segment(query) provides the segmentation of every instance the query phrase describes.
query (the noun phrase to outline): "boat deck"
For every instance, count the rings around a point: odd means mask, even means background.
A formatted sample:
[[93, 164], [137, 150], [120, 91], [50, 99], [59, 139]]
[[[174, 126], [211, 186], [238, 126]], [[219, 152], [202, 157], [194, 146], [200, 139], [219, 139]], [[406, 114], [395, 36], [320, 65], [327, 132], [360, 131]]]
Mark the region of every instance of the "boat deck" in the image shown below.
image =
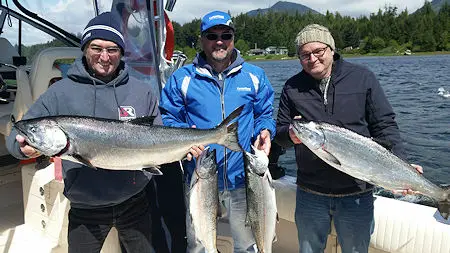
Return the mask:
[[10, 228], [20, 225], [24, 223], [23, 200], [22, 185], [21, 178], [21, 174], [17, 166], [10, 166], [10, 168], [2, 168], [0, 172], [0, 233], [1, 233]]
[[[67, 251], [67, 204], [61, 194], [63, 183], [53, 180], [49, 183], [48, 179], [54, 168], [45, 169], [36, 171], [32, 163], [19, 170], [19, 166], [15, 165], [0, 168], [0, 252], [5, 253], [27, 252], [58, 253]], [[434, 208], [377, 196], [375, 203], [375, 230], [371, 240], [370, 253], [384, 253], [388, 252], [405, 253], [422, 253], [426, 252], [441, 253], [450, 253], [450, 220], [443, 220]], [[277, 196], [278, 213], [280, 220], [277, 226], [277, 240], [274, 244], [273, 252], [281, 253], [298, 252], [297, 232], [293, 216], [295, 207], [295, 178], [286, 176], [274, 182]], [[232, 241], [227, 223], [219, 222], [218, 227], [219, 236], [217, 242], [218, 249], [223, 253], [232, 253]], [[102, 252], [107, 253], [120, 253], [117, 238], [117, 232], [114, 228], [108, 237]], [[334, 230], [332, 230], [327, 243], [326, 253], [341, 253]], [[53, 208], [59, 204], [58, 215], [54, 215]], [[23, 196], [29, 196], [24, 201]]]

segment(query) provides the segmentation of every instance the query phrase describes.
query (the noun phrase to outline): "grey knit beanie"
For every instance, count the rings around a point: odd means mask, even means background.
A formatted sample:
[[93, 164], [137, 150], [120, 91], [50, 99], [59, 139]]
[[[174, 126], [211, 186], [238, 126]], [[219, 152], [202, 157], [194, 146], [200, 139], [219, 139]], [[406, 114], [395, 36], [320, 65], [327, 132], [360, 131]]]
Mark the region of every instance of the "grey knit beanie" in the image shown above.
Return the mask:
[[326, 44], [334, 51], [335, 51], [335, 43], [333, 38], [329, 30], [325, 27], [318, 24], [311, 24], [305, 27], [298, 33], [295, 41], [298, 48], [299, 48], [305, 44], [312, 42], [320, 42]]

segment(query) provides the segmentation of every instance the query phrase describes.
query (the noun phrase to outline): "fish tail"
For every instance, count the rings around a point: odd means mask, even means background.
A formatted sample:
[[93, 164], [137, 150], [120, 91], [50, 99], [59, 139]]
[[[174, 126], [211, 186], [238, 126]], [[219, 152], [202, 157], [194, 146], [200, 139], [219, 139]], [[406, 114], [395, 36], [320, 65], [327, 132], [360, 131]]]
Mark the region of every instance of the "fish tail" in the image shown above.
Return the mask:
[[450, 216], [450, 186], [446, 186], [448, 187], [444, 187], [447, 196], [446, 200], [438, 202], [438, 210], [443, 218], [448, 219]]
[[227, 125], [232, 121], [238, 117], [244, 109], [245, 105], [241, 105], [241, 106], [237, 108], [227, 117], [222, 121], [218, 127], [219, 128], [220, 128]]
[[233, 123], [228, 126], [227, 125], [226, 133], [219, 144], [224, 146], [229, 149], [233, 151], [242, 151], [243, 149], [239, 143], [238, 134], [237, 129], [238, 131], [238, 122], [233, 122]]
[[218, 127], [218, 129], [226, 129], [226, 133], [218, 144], [222, 145], [229, 149], [233, 151], [242, 151], [243, 149], [239, 143], [238, 134], [238, 123], [237, 121], [230, 124], [229, 125], [230, 122], [238, 117], [244, 108], [245, 106], [244, 104], [236, 109], [225, 119], [222, 122]]

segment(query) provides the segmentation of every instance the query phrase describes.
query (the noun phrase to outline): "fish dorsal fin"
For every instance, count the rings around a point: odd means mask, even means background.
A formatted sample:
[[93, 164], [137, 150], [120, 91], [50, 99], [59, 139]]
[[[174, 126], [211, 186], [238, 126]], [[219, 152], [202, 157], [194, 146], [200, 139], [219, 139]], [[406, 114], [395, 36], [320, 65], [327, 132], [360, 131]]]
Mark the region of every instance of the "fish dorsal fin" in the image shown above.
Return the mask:
[[142, 117], [139, 117], [135, 119], [128, 120], [129, 123], [140, 125], [147, 125], [152, 126], [156, 117], [154, 116], [146, 116]]
[[82, 155], [78, 154], [73, 154], [72, 156], [81, 163], [91, 168], [96, 169], [97, 169], [96, 167], [92, 165], [92, 164], [89, 160], [84, 158]]

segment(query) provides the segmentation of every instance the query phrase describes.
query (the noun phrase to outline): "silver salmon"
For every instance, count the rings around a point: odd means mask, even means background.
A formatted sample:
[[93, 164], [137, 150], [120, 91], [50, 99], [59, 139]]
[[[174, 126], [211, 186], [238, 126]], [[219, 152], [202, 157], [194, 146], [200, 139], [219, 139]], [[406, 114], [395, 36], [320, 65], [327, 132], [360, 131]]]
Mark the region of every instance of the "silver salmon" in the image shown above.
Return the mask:
[[17, 121], [14, 125], [20, 135], [24, 136], [29, 145], [33, 147], [43, 154], [50, 157], [57, 156], [69, 160], [87, 165], [93, 168], [100, 168], [114, 170], [141, 170], [145, 168], [154, 174], [162, 174], [157, 167], [162, 164], [178, 161], [184, 158], [193, 145], [206, 145], [214, 143], [224, 146], [234, 151], [242, 150], [239, 144], [237, 132], [238, 122], [229, 123], [239, 116], [245, 105], [234, 110], [218, 127], [212, 129], [178, 128], [152, 125], [152, 121], [147, 123], [141, 118], [129, 121], [124, 121], [78, 116], [53, 116]]
[[370, 138], [365, 137], [347, 129], [325, 123], [294, 121], [293, 125], [295, 134], [310, 150], [324, 161], [333, 167], [353, 177], [384, 188], [390, 190], [397, 190], [412, 189], [432, 198], [437, 201], [438, 209], [441, 215], [446, 219], [450, 216], [450, 188], [446, 187], [439, 187], [428, 180], [423, 176], [412, 166]]
[[272, 253], [272, 245], [275, 240], [276, 224], [278, 219], [276, 202], [275, 189], [273, 185], [273, 181], [268, 166], [269, 160], [266, 154], [262, 151], [257, 149], [252, 146], [255, 154], [244, 151], [244, 158], [246, 181], [247, 216], [246, 221], [251, 227], [256, 243], [259, 252], [264, 253]]
[[195, 237], [200, 241], [207, 253], [217, 253], [216, 243], [217, 225], [217, 220], [219, 211], [218, 182], [216, 155], [216, 150], [209, 151], [209, 147], [207, 147], [198, 158], [196, 168], [192, 176], [189, 193], [189, 213], [195, 233]]

